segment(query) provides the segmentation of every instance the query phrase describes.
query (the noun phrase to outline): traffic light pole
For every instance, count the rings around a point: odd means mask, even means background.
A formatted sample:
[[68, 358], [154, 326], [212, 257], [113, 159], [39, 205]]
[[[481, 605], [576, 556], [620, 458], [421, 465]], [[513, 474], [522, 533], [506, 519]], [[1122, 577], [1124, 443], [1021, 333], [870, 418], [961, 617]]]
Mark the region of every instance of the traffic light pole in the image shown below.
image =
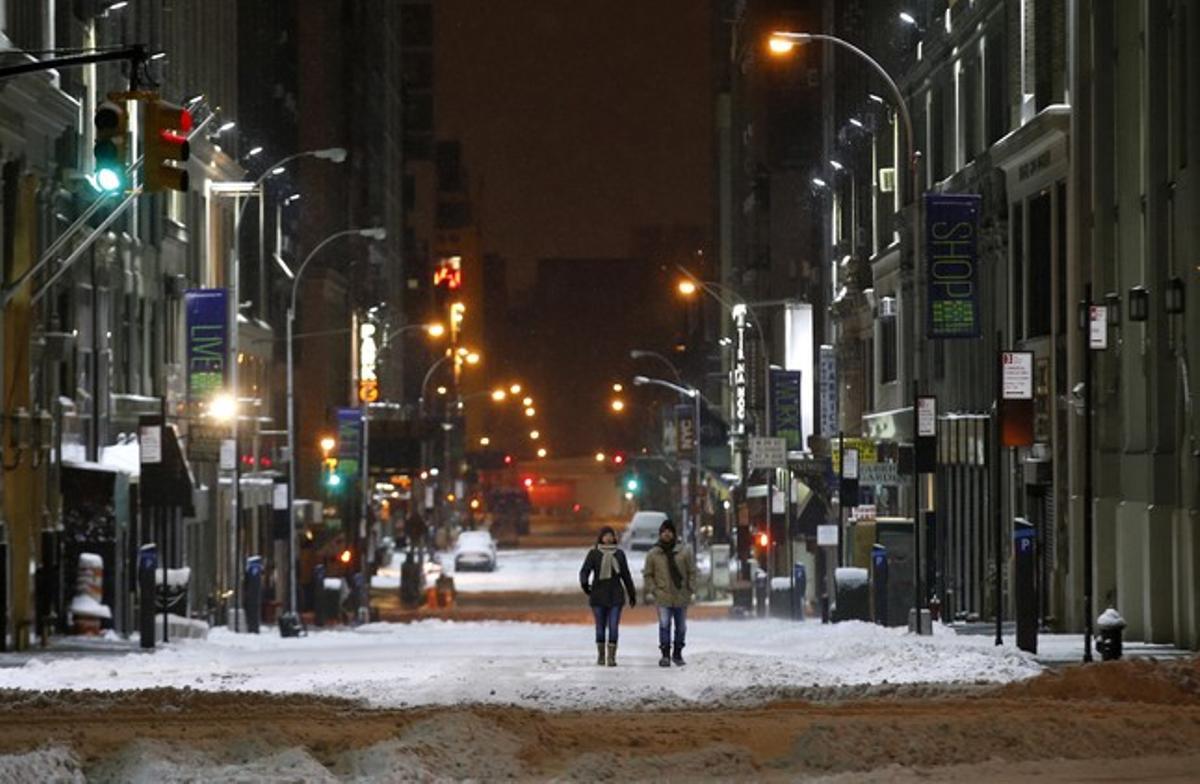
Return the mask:
[[128, 47], [89, 54], [73, 55], [47, 60], [36, 60], [16, 65], [0, 67], [0, 78], [6, 78], [29, 73], [116, 61], [128, 61], [130, 65], [130, 90], [138, 90], [138, 74], [141, 67], [149, 58], [145, 45], [139, 44]]

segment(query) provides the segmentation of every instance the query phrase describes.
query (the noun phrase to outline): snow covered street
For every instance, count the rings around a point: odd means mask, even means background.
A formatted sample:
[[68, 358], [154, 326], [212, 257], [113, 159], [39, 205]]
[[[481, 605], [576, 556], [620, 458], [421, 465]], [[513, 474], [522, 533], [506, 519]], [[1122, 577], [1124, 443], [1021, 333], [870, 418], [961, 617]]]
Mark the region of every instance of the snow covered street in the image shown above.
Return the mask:
[[656, 630], [652, 625], [623, 628], [617, 668], [597, 668], [590, 627], [524, 623], [427, 621], [410, 624], [372, 624], [353, 629], [314, 632], [306, 638], [283, 639], [271, 633], [254, 636], [214, 629], [207, 640], [183, 640], [150, 653], [31, 661], [21, 668], [0, 669], [0, 688], [35, 690], [74, 689], [120, 690], [165, 687], [306, 694], [360, 699], [375, 707], [472, 704], [506, 704], [545, 709], [668, 707], [695, 704], [732, 706], [794, 696], [803, 690], [862, 685], [936, 683], [1002, 683], [1035, 676], [1043, 667], [1009, 645], [996, 649], [987, 638], [957, 636], [947, 630], [922, 638], [868, 624], [823, 625], [762, 619], [742, 621], [696, 621], [689, 625], [686, 668], [659, 669]]
[[[580, 593], [578, 573], [588, 548], [566, 548], [503, 549], [498, 552], [496, 569], [492, 572], [474, 571], [455, 572], [452, 555], [448, 552], [440, 554], [442, 570], [454, 576], [456, 590], [465, 593], [525, 592], [556, 593]], [[400, 569], [404, 556], [396, 552], [390, 565], [382, 568], [372, 577], [371, 586], [376, 589], [393, 589], [399, 586]], [[629, 566], [640, 589], [645, 552], [628, 553]]]

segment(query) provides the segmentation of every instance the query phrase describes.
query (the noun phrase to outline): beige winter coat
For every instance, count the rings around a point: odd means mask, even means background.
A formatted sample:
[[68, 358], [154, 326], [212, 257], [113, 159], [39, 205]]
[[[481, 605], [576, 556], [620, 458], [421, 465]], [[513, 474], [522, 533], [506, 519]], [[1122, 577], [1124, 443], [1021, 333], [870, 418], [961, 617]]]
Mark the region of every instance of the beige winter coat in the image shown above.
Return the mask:
[[689, 605], [695, 590], [697, 579], [697, 572], [691, 552], [685, 545], [677, 544], [674, 551], [675, 562], [683, 578], [680, 588], [676, 588], [672, 581], [667, 556], [659, 544], [655, 544], [647, 554], [643, 569], [644, 591], [644, 600], [647, 604], [652, 601], [662, 607], [685, 607]]

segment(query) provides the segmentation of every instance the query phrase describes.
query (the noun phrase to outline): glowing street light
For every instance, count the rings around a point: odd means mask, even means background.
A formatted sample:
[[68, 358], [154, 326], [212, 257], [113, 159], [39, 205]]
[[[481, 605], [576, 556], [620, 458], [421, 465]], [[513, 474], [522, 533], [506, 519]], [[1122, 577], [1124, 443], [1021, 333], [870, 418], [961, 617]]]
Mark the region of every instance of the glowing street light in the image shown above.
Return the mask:
[[509, 392], [514, 396], [521, 393], [522, 389], [521, 384], [517, 383], [513, 383], [509, 388]]
[[681, 295], [690, 297], [696, 293], [698, 289], [694, 281], [685, 279], [680, 281], [677, 286], [678, 291]]
[[596, 462], [601, 463], [606, 460], [606, 456], [604, 452], [599, 451], [595, 453], [595, 458]]
[[319, 446], [324, 454], [327, 455], [336, 447], [336, 440], [331, 436], [328, 435], [321, 438], [319, 442]]
[[468, 365], [474, 365], [478, 364], [481, 358], [477, 352], [471, 352], [466, 355], [466, 361]]
[[425, 327], [427, 332], [431, 337], [440, 337], [445, 334], [445, 326], [439, 323], [431, 323]]
[[622, 412], [625, 408], [625, 403], [621, 398], [616, 398], [611, 401], [610, 405], [611, 409], [615, 412]]
[[493, 401], [497, 402], [501, 402], [505, 400], [507, 396], [507, 392], [502, 388], [497, 388], [491, 392], [491, 397]]
[[539, 448], [537, 451], [537, 457], [543, 459], [547, 456], [548, 452], [546, 448]]
[[529, 434], [530, 440], [538, 440], [540, 437], [540, 431], [536, 430], [532, 430]]
[[527, 396], [522, 400], [522, 405], [526, 407], [531, 407], [534, 402], [532, 398]]
[[479, 445], [484, 447], [489, 446], [491, 442], [489, 437], [484, 436], [479, 439]]
[[612, 390], [619, 393], [623, 391], [623, 385], [619, 383], [614, 383], [612, 386]]
[[231, 395], [225, 394], [220, 394], [212, 399], [209, 404], [208, 412], [211, 417], [220, 421], [232, 421], [236, 415], [237, 411], [237, 404], [235, 400]]
[[527, 407], [524, 411], [526, 417], [532, 417], [536, 415], [536, 410], [532, 407]]
[[437, 394], [443, 396], [447, 394], [447, 388], [443, 385], [439, 385], [436, 389]]
[[790, 54], [796, 45], [796, 42], [785, 37], [774, 35], [769, 38], [768, 47], [771, 54], [782, 55]]

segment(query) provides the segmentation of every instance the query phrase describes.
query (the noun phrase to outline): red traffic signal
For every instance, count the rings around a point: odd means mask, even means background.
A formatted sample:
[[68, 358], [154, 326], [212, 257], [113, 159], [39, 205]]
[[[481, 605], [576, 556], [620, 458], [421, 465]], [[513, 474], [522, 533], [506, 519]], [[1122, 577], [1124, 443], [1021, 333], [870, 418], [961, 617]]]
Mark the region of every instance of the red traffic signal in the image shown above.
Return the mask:
[[186, 108], [156, 99], [143, 102], [143, 138], [145, 146], [145, 166], [144, 189], [149, 192], [158, 192], [169, 189], [180, 191], [188, 191], [189, 179], [186, 167], [178, 167], [175, 163], [185, 163], [190, 157], [190, 147], [187, 137], [192, 127], [192, 116]]
[[760, 532], [755, 538], [756, 544], [761, 548], [767, 548], [769, 545], [769, 535], [765, 532]]

